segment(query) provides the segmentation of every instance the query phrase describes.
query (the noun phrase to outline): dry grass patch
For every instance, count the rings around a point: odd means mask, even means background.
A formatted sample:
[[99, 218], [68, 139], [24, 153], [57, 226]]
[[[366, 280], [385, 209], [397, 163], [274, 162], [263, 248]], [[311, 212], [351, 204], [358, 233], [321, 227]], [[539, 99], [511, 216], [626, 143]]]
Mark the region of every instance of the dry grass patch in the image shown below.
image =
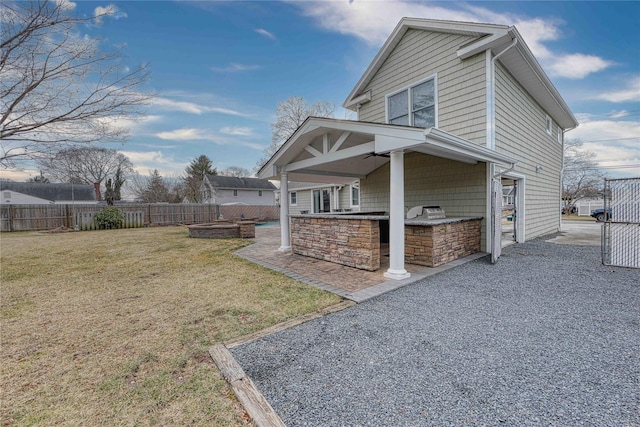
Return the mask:
[[2, 324], [1, 378], [2, 384], [1, 422], [5, 425], [241, 425], [247, 421], [206, 352], [212, 344], [259, 330], [277, 323], [339, 302], [340, 298], [303, 284], [234, 256], [231, 252], [249, 243], [239, 240], [190, 239], [184, 227], [172, 227], [59, 234], [33, 233], [3, 233], [0, 238], [2, 295], [0, 317]]

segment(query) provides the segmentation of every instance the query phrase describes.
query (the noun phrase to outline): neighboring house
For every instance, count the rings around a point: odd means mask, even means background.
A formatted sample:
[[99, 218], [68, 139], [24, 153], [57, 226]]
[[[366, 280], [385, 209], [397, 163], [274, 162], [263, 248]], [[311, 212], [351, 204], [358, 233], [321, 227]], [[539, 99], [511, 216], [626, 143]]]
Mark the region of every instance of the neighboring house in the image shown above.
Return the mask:
[[271, 206], [276, 205], [275, 193], [277, 189], [271, 182], [265, 179], [253, 178], [243, 178], [214, 175], [206, 175], [202, 184], [203, 203], [208, 204], [217, 204], [221, 205], [228, 204], [267, 205]]
[[360, 211], [360, 198], [359, 181], [357, 180], [347, 184], [332, 184], [318, 183], [290, 182], [288, 186], [290, 213], [314, 213]]
[[[517, 211], [515, 240], [519, 242], [559, 230], [560, 220], [560, 174], [562, 163], [563, 133], [578, 126], [577, 120], [539, 64], [515, 27], [499, 25], [407, 18], [403, 18], [360, 78], [342, 106], [357, 112], [357, 121], [309, 117], [258, 172], [260, 178], [280, 180], [282, 194], [289, 194], [288, 182], [326, 182], [335, 185], [360, 181], [360, 211], [385, 211], [389, 214], [391, 266], [386, 277], [401, 278], [408, 276], [404, 267], [404, 218], [408, 208], [423, 205], [440, 205], [448, 216], [481, 217], [481, 249], [499, 256], [501, 244], [500, 221], [493, 220], [492, 213], [502, 201], [502, 184], [514, 187], [513, 202]], [[281, 251], [290, 248], [288, 222], [282, 222]], [[281, 209], [281, 217], [288, 215], [288, 209]]]
[[10, 204], [14, 205], [33, 204], [96, 204], [100, 201], [97, 200], [96, 191], [93, 185], [75, 184], [47, 183], [16, 182], [6, 181], [0, 181], [0, 204]]

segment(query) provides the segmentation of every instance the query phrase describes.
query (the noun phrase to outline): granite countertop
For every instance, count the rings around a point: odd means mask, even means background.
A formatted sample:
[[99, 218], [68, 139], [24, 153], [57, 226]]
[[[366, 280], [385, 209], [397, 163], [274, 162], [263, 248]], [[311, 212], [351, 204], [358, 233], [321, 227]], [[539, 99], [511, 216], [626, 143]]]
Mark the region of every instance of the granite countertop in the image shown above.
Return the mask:
[[[289, 216], [293, 218], [313, 218], [334, 219], [357, 220], [389, 220], [389, 215], [380, 215], [371, 212], [349, 213], [326, 213], [304, 214], [290, 214]], [[448, 218], [425, 220], [427, 219], [405, 219], [405, 225], [429, 226], [447, 224], [475, 220], [482, 220], [484, 217], [446, 217]]]
[[302, 214], [290, 214], [289, 217], [296, 218], [312, 218], [335, 219], [369, 220], [389, 220], [389, 215], [378, 214], [377, 212], [337, 212], [335, 213], [324, 213]]
[[476, 220], [482, 220], [484, 217], [446, 217], [448, 218], [425, 220], [427, 219], [405, 219], [405, 225], [429, 226], [446, 224]]

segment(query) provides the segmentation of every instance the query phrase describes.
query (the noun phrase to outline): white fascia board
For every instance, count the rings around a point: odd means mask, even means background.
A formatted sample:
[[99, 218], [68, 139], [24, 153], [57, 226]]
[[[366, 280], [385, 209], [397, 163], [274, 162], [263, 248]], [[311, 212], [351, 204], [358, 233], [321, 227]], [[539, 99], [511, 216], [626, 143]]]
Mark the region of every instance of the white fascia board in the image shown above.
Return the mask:
[[344, 108], [350, 108], [358, 105], [359, 104], [364, 104], [372, 100], [372, 94], [370, 89], [363, 94], [354, 98], [349, 100], [349, 98], [345, 101]]
[[512, 40], [508, 35], [508, 31], [501, 31], [462, 47], [456, 51], [457, 56], [462, 60], [468, 58], [477, 54], [493, 48], [506, 42], [506, 41], [510, 42]]
[[282, 166], [282, 172], [291, 172], [303, 169], [311, 168], [335, 161], [361, 156], [375, 150], [375, 141], [362, 144], [332, 153], [329, 153], [320, 157], [316, 157], [295, 162]]
[[459, 137], [434, 128], [430, 128], [424, 131], [424, 133], [427, 143], [437, 146], [441, 148], [467, 156], [478, 161], [511, 165], [519, 162], [514, 158], [497, 152]]

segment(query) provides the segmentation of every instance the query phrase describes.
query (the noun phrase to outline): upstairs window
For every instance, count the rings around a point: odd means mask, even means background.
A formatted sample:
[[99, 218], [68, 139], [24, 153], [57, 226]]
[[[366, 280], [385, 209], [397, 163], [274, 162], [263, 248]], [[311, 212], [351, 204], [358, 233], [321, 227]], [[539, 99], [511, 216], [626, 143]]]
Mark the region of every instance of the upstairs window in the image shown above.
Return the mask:
[[233, 190], [233, 196], [236, 197], [238, 196], [238, 190]]
[[548, 116], [546, 116], [545, 125], [545, 127], [547, 134], [552, 135], [552, 119]]
[[290, 195], [290, 205], [292, 206], [296, 206], [297, 204], [297, 192], [291, 192]]
[[435, 77], [432, 77], [387, 96], [387, 122], [391, 124], [405, 125], [424, 128], [432, 127], [436, 126], [436, 110], [435, 112], [436, 98], [435, 88], [436, 86]]
[[258, 192], [258, 196], [261, 197], [262, 197], [263, 193], [262, 190], [259, 190]]

